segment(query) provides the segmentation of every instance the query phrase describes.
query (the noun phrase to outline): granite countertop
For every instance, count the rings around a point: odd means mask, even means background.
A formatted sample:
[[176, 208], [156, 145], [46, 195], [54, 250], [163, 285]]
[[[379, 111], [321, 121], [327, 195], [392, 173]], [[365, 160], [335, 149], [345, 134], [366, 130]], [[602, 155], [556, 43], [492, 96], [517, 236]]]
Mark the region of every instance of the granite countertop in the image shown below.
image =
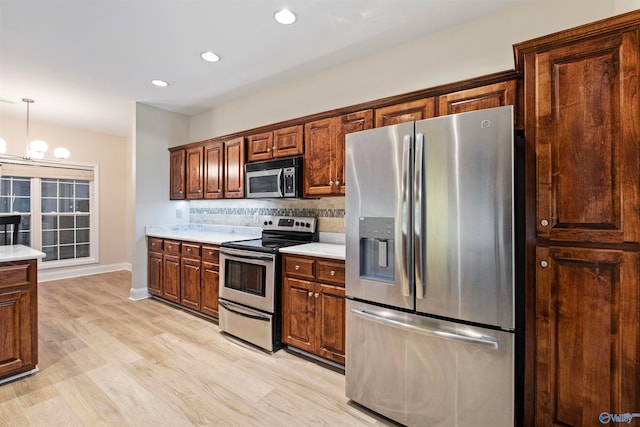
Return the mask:
[[282, 248], [280, 250], [281, 253], [321, 257], [341, 260], [345, 260], [345, 244], [333, 243], [313, 242], [315, 243], [310, 243]]
[[151, 225], [145, 227], [145, 232], [147, 236], [154, 237], [220, 245], [219, 244], [230, 241], [247, 240], [255, 239], [260, 237], [261, 229], [258, 227], [234, 226], [199, 224], [179, 224], [175, 225]]
[[23, 245], [7, 245], [5, 246], [0, 246], [0, 262], [16, 261], [39, 258], [44, 258], [45, 254], [42, 252]]

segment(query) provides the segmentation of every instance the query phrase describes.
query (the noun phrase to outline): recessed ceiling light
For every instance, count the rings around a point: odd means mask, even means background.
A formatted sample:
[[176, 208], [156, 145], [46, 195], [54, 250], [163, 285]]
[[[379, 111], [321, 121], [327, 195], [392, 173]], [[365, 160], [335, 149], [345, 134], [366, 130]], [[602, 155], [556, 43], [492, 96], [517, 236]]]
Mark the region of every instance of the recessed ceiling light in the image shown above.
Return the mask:
[[289, 10], [287, 9], [281, 9], [274, 14], [274, 18], [277, 22], [281, 24], [288, 25], [294, 23], [297, 19], [295, 14]]
[[220, 59], [220, 57], [216, 54], [215, 53], [210, 51], [206, 51], [201, 53], [201, 58], [206, 61], [209, 62], [218, 62]]
[[152, 84], [153, 84], [159, 87], [166, 87], [170, 84], [169, 83], [163, 80], [158, 79], [154, 79], [153, 81], [152, 79]]

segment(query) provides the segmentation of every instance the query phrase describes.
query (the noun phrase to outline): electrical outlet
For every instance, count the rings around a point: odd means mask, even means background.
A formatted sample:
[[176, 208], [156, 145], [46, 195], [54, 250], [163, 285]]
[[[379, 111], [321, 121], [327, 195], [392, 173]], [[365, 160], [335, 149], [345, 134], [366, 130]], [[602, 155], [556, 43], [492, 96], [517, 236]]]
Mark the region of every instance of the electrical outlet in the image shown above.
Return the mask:
[[176, 209], [176, 217], [177, 219], [181, 219], [182, 217], [182, 210], [180, 209]]
[[203, 214], [202, 212], [202, 221], [205, 222], [208, 220], [208, 215], [205, 211]]

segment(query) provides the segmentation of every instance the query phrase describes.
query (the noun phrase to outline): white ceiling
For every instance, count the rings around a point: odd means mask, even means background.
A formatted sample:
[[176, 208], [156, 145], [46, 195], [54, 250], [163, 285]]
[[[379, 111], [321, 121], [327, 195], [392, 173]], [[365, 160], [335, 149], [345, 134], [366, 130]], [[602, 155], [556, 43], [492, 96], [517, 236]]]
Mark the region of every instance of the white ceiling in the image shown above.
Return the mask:
[[[25, 117], [26, 107], [20, 98], [27, 97], [36, 100], [31, 109], [31, 120], [122, 136], [130, 133], [134, 101], [190, 116], [237, 98], [353, 60], [521, 3], [527, 0], [0, 0], [0, 114], [17, 117]], [[287, 26], [277, 24], [272, 18], [275, 11], [284, 6], [291, 8], [298, 16], [297, 23]], [[222, 59], [217, 63], [206, 63], [199, 56], [206, 49], [218, 53]], [[158, 88], [150, 84], [151, 79], [164, 79], [171, 84], [166, 88]]]

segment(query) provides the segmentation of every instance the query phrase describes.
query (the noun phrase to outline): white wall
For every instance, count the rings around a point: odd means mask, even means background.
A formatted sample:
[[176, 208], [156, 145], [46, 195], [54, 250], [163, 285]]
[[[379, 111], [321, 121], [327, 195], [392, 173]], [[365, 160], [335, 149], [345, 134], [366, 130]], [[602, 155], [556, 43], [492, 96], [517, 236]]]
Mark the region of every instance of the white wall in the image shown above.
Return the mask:
[[638, 8], [638, 0], [533, 0], [523, 5], [383, 52], [324, 71], [313, 76], [273, 88], [205, 112], [190, 119], [190, 141], [196, 141], [240, 131], [293, 118], [368, 101], [514, 68], [513, 44]]
[[188, 221], [187, 202], [169, 202], [169, 154], [168, 147], [188, 143], [188, 117], [137, 103], [135, 111], [135, 126], [131, 157], [134, 180], [132, 198], [135, 202], [135, 224], [132, 260], [133, 270], [130, 298], [138, 299], [147, 297], [147, 257], [145, 230], [145, 225], [177, 223], [176, 210], [180, 210], [184, 221]]

